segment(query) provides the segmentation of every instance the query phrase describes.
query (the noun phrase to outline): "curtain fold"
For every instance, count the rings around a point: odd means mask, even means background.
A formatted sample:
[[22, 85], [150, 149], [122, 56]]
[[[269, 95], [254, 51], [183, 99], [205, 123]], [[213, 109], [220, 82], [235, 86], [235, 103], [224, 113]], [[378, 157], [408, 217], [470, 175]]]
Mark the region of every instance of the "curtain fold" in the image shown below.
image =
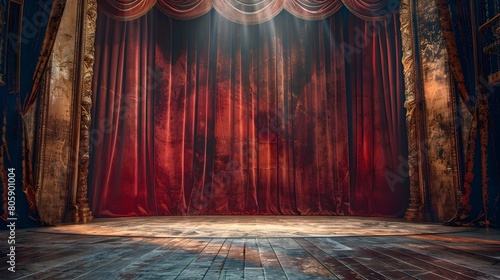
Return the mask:
[[353, 32], [348, 32], [349, 42], [360, 42], [372, 51], [358, 55], [351, 55], [352, 61], [347, 65], [346, 72], [356, 77], [348, 83], [347, 91], [350, 96], [349, 105], [350, 109], [351, 149], [352, 169], [351, 178], [351, 190], [354, 190], [354, 211], [359, 214], [368, 215], [380, 207], [391, 209], [390, 211], [397, 211], [398, 207], [390, 199], [406, 198], [408, 194], [406, 188], [402, 187], [407, 179], [404, 175], [407, 156], [406, 142], [403, 132], [405, 117], [403, 109], [404, 103], [404, 97], [400, 94], [403, 90], [403, 84], [402, 75], [397, 74], [402, 71], [400, 45], [400, 41], [390, 39], [398, 36], [399, 30], [397, 26], [391, 23], [397, 21], [397, 14], [392, 17], [382, 21], [364, 21], [356, 17], [349, 18], [347, 26], [356, 26]]
[[258, 24], [269, 20], [275, 17], [284, 7], [285, 0], [255, 0], [251, 1], [231, 0], [212, 0], [215, 9], [227, 19], [233, 22], [245, 24]]
[[359, 18], [367, 20], [378, 20], [390, 18], [394, 14], [399, 11], [398, 9], [400, 2], [399, 0], [341, 0], [348, 9]]
[[208, 12], [213, 6], [219, 13], [219, 14], [233, 22], [245, 24], [259, 24], [275, 17], [281, 10], [285, 9], [289, 12], [297, 17], [308, 20], [316, 20], [325, 19], [337, 11], [344, 5], [351, 10], [352, 13], [363, 19], [382, 19], [387, 18], [396, 11], [399, 6], [399, 0], [99, 0], [99, 8], [110, 17], [122, 20], [132, 20], [137, 18], [148, 12], [156, 5], [158, 9], [171, 17], [175, 19], [192, 19], [200, 16]]
[[341, 0], [328, 1], [314, 0], [295, 0], [293, 1], [285, 1], [285, 9], [289, 12], [297, 17], [308, 20], [318, 20], [326, 18], [330, 16], [336, 12], [341, 8], [343, 4]]
[[158, 9], [164, 13], [172, 18], [177, 19], [189, 20], [200, 16], [206, 13], [212, 9], [212, 1], [200, 0], [180, 0], [176, 1], [166, 0], [158, 0], [157, 5]]
[[[408, 187], [406, 181], [390, 182], [385, 178], [388, 172], [398, 172], [399, 158], [405, 156], [403, 98], [398, 26], [396, 15], [382, 23], [360, 20], [343, 8], [339, 13], [321, 21], [305, 21], [287, 13], [282, 13], [271, 20], [257, 25], [242, 25], [234, 23], [214, 11], [190, 21], [175, 20], [154, 10], [134, 21], [119, 22], [100, 14], [97, 32], [92, 136], [91, 205], [96, 216], [233, 214], [367, 215], [380, 216], [399, 216], [407, 207]], [[380, 32], [372, 33], [374, 24], [380, 24]]]
[[115, 21], [104, 15], [99, 13], [97, 25], [95, 60], [93, 107], [93, 127], [91, 131], [92, 155], [92, 176], [89, 181], [92, 186], [110, 186], [105, 188], [94, 188], [89, 193], [91, 198], [101, 200], [101, 203], [94, 203], [94, 211], [100, 215], [147, 215], [154, 214], [155, 202], [149, 188], [153, 187], [151, 174], [153, 151], [152, 145], [153, 107], [152, 101], [154, 85], [151, 74], [154, 73], [154, 44], [156, 35], [153, 28], [154, 14], [148, 14], [134, 21], [124, 22]]
[[157, 1], [158, 0], [98, 0], [98, 4], [99, 10], [105, 13], [110, 17], [115, 19], [124, 20], [133, 20], [138, 18], [147, 13], [150, 9], [154, 7]]

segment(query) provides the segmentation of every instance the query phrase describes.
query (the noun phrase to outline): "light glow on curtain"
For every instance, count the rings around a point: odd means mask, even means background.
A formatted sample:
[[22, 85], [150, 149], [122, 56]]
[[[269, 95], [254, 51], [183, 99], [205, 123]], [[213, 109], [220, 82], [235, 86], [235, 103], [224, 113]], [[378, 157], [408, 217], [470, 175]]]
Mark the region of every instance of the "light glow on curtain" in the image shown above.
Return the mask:
[[138, 19], [131, 21], [117, 21], [101, 13], [98, 18], [94, 83], [91, 172], [89, 189], [93, 213], [97, 216], [232, 214], [274, 214], [399, 216], [407, 207], [408, 185], [405, 179], [389, 181], [386, 174], [397, 174], [406, 154], [399, 26], [396, 15], [381, 21], [366, 21], [354, 16], [345, 8], [322, 21], [305, 21], [285, 12], [260, 25], [244, 25], [233, 23], [213, 10], [193, 20], [186, 21], [174, 20], [154, 9]]

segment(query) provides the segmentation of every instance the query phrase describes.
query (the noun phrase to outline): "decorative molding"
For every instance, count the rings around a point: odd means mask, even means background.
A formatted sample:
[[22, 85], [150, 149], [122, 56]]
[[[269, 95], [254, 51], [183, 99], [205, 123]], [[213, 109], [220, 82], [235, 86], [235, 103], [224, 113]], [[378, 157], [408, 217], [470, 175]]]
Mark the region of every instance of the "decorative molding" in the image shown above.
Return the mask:
[[414, 40], [413, 4], [413, 0], [402, 0], [400, 3], [400, 13], [402, 49], [402, 62], [404, 70], [405, 96], [405, 107], [407, 111], [406, 118], [407, 126], [408, 148], [408, 159], [410, 186], [410, 199], [409, 206], [405, 214], [405, 219], [411, 221], [417, 221], [422, 220], [420, 208], [422, 202], [420, 193], [419, 173], [420, 175], [419, 164], [419, 154], [417, 126], [417, 118], [416, 87], [416, 76]]

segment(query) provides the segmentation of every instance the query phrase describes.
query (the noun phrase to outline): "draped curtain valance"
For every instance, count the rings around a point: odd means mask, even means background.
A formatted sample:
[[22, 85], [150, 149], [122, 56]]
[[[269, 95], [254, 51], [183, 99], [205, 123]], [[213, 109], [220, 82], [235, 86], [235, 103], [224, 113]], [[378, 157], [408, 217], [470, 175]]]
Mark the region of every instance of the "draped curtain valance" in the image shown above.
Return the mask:
[[307, 20], [317, 20], [327, 18], [340, 9], [344, 5], [354, 14], [360, 18], [372, 20], [383, 19], [395, 12], [399, 6], [399, 0], [98, 0], [100, 10], [115, 19], [124, 20], [130, 20], [135, 19], [145, 14], [155, 6], [164, 13], [174, 19], [187, 20], [198, 17], [206, 13], [213, 8], [217, 10], [222, 16], [236, 23], [249, 24], [258, 24], [267, 21], [271, 19], [284, 9], [295, 16]]

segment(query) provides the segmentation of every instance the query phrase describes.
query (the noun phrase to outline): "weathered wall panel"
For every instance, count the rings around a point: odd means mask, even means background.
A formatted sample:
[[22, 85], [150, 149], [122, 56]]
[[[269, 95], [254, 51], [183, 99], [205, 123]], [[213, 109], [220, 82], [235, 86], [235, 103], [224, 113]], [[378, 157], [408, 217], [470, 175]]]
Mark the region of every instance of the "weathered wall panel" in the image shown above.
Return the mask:
[[48, 73], [44, 99], [46, 111], [42, 126], [44, 126], [41, 143], [44, 148], [39, 159], [40, 170], [38, 177], [36, 197], [40, 216], [47, 222], [54, 224], [62, 222], [67, 207], [69, 182], [71, 169], [72, 154], [72, 112], [74, 108], [73, 85], [75, 62], [75, 45], [77, 9], [77, 0], [69, 0], [64, 11], [51, 59], [51, 66]]
[[425, 159], [427, 167], [424, 171], [427, 182], [427, 197], [433, 218], [438, 221], [446, 221], [454, 216], [458, 207], [457, 196], [457, 189], [459, 185], [456, 133], [456, 119], [453, 104], [454, 100], [450, 82], [451, 76], [448, 65], [448, 56], [437, 9], [434, 0], [418, 0], [417, 5], [418, 38], [420, 61], [421, 84], [424, 96], [425, 109], [424, 118], [425, 134]]

